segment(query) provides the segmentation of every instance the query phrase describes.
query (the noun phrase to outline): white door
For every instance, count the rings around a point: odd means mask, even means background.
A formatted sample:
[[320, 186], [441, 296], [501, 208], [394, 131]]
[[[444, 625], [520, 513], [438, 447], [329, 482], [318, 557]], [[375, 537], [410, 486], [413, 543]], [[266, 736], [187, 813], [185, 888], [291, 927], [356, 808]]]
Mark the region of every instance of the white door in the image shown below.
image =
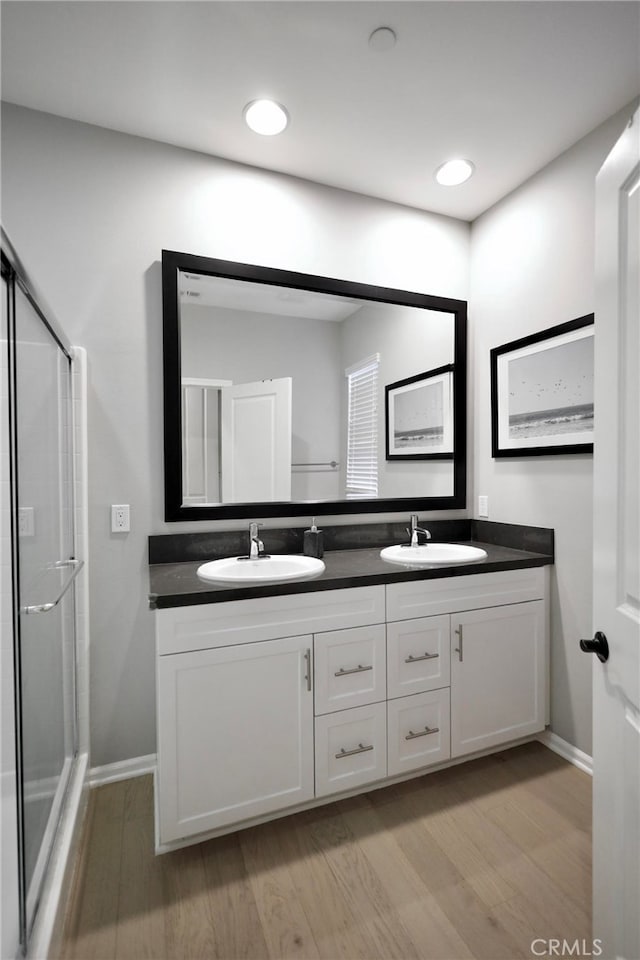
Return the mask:
[[604, 958], [634, 960], [640, 956], [640, 517], [638, 507], [640, 484], [640, 378], [639, 293], [640, 193], [640, 111], [636, 115], [599, 172], [596, 187], [595, 424], [594, 463], [594, 628], [608, 639], [609, 658], [604, 664], [594, 657], [593, 672], [594, 715], [593, 719], [594, 937], [602, 940]]
[[291, 500], [292, 392], [292, 379], [288, 377], [229, 386], [222, 389], [221, 425], [222, 499], [224, 503]]

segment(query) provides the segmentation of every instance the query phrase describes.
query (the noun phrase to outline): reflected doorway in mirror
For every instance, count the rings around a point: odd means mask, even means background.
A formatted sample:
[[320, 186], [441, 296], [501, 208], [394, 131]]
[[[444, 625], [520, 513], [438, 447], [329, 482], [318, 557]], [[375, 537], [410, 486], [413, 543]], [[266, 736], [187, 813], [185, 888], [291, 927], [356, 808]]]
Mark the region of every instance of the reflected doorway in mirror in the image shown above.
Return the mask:
[[216, 504], [221, 500], [220, 456], [220, 395], [222, 387], [230, 385], [231, 381], [201, 378], [182, 377], [181, 381], [182, 397], [182, 429], [183, 447], [182, 468], [183, 502], [188, 505]]

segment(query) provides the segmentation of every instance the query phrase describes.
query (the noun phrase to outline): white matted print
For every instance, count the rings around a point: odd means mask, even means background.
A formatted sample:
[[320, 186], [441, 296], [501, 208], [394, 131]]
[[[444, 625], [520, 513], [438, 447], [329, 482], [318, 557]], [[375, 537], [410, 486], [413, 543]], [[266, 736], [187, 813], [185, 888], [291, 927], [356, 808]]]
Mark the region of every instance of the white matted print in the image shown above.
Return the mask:
[[536, 455], [554, 453], [582, 453], [592, 451], [594, 407], [593, 379], [594, 333], [592, 314], [491, 351], [493, 456]]
[[386, 386], [386, 460], [404, 459], [452, 458], [454, 450], [453, 409], [453, 370], [450, 364]]

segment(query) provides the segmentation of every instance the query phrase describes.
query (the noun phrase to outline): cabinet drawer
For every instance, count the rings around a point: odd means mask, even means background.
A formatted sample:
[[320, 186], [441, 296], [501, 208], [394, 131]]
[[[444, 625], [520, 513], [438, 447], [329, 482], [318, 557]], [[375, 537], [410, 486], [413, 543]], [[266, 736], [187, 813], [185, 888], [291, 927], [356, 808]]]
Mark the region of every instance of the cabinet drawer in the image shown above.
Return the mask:
[[448, 686], [450, 674], [449, 635], [449, 615], [403, 621], [387, 624], [387, 687], [389, 700], [395, 698]]
[[314, 639], [315, 687], [315, 714], [320, 715], [335, 711], [385, 700], [386, 696], [386, 649], [384, 624], [368, 626], [317, 634]]
[[397, 775], [446, 760], [450, 757], [450, 703], [449, 688], [444, 688], [391, 701], [387, 704], [388, 714], [388, 776]]
[[352, 789], [358, 786], [384, 778], [387, 774], [386, 706], [384, 702], [355, 708], [319, 717], [315, 719], [316, 751], [316, 796], [319, 797]]

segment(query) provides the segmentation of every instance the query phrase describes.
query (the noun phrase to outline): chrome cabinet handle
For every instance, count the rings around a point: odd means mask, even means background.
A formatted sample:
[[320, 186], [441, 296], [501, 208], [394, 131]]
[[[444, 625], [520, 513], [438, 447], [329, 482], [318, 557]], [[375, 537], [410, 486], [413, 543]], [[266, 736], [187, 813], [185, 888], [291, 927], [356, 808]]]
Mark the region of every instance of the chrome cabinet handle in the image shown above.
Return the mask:
[[306, 671], [305, 678], [307, 686], [306, 687], [307, 691], [310, 692], [312, 688], [311, 658], [311, 650], [307, 649], [304, 655], [306, 666]]
[[413, 656], [411, 653], [404, 661], [406, 664], [410, 663], [437, 658], [440, 657], [438, 653], [433, 654], [425, 653], [424, 655], [418, 656]]
[[70, 576], [56, 599], [50, 602], [22, 607], [20, 612], [23, 614], [30, 614], [45, 613], [56, 607], [68, 590], [82, 568], [84, 564], [84, 560], [72, 559], [64, 561], [59, 561], [53, 564], [54, 569], [69, 566], [73, 568]]
[[365, 666], [359, 665], [355, 668], [345, 669], [346, 668], [341, 668], [333, 674], [334, 676], [339, 677], [362, 672], [373, 670], [373, 666], [371, 665]]
[[463, 627], [461, 623], [458, 628], [454, 632], [459, 638], [459, 646], [454, 648], [454, 652], [458, 653], [460, 662], [463, 662]]
[[405, 740], [409, 740], [417, 738], [422, 737], [435, 733], [439, 732], [439, 727], [430, 728], [427, 726], [424, 730], [416, 733], [410, 730], [408, 735], [405, 736]]
[[361, 743], [359, 743], [357, 748], [349, 750], [345, 750], [344, 748], [341, 748], [340, 752], [335, 754], [335, 758], [339, 759], [370, 751], [374, 749], [374, 745], [368, 745], [366, 746]]

